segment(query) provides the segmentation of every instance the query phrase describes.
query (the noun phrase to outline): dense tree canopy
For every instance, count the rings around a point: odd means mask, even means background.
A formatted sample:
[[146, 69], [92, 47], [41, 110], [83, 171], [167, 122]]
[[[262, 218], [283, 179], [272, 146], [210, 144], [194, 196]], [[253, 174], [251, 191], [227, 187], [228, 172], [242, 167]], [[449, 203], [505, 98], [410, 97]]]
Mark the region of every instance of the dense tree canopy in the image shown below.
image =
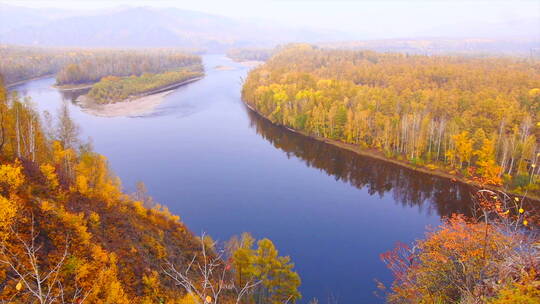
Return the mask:
[[275, 51], [273, 49], [257, 48], [235, 48], [227, 50], [227, 56], [232, 59], [236, 61], [265, 61], [269, 59]]
[[98, 82], [102, 77], [111, 75], [118, 76], [142, 75], [144, 73], [160, 73], [180, 68], [193, 66], [200, 68], [201, 60], [199, 56], [187, 53], [194, 50], [174, 49], [138, 49], [128, 50], [106, 49], [62, 48], [46, 48], [0, 45], [0, 72], [8, 85], [33, 78], [49, 75], [57, 74], [57, 84], [62, 85]]
[[265, 64], [251, 71], [244, 85], [242, 94], [246, 103], [259, 113], [273, 121], [313, 135], [380, 151], [387, 156], [434, 168], [440, 168], [467, 176], [481, 178], [484, 183], [499, 184], [503, 181], [518, 191], [540, 191], [540, 185], [537, 181], [539, 152], [537, 142], [540, 131], [538, 121], [540, 113], [540, 63], [526, 59], [445, 57], [396, 54], [364, 51], [326, 50], [306, 45], [293, 45], [281, 50]]
[[0, 74], [3, 75], [5, 83], [9, 85], [21, 81], [37, 77], [55, 74], [63, 67], [68, 64], [76, 63], [78, 59], [81, 59], [84, 55], [80, 53], [71, 53], [67, 50], [52, 48], [22, 47], [16, 46], [0, 45]]
[[194, 55], [190, 55], [172, 50], [162, 49], [164, 50], [156, 49], [154, 50], [98, 50], [87, 52], [84, 60], [79, 60], [77, 63], [65, 65], [59, 72], [57, 76], [57, 84], [62, 85], [88, 83], [93, 83], [98, 81], [105, 76], [140, 76], [146, 73], [161, 73], [176, 70], [180, 68], [192, 67], [201, 70], [201, 57]]

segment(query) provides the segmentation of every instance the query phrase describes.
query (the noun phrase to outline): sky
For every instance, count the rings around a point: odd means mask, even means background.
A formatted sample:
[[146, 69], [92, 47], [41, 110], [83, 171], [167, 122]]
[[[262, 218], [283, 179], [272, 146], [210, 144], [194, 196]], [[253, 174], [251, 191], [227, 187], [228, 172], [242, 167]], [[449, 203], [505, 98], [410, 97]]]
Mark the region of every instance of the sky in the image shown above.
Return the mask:
[[523, 20], [540, 20], [540, 0], [493, 0], [489, 1], [443, 0], [404, 0], [400, 1], [392, 0], [350, 0], [346, 1], [340, 0], [333, 1], [323, 0], [194, 0], [106, 0], [0, 0], [1, 3], [38, 8], [52, 7], [59, 8], [84, 10], [107, 9], [119, 6], [145, 6], [165, 8], [173, 7], [210, 13], [241, 19], [254, 20], [264, 23], [271, 23], [279, 25], [334, 30], [351, 33], [360, 32], [367, 32], [382, 36], [410, 36], [426, 34], [434, 27], [457, 27], [464, 31], [470, 26], [481, 24], [510, 24]]

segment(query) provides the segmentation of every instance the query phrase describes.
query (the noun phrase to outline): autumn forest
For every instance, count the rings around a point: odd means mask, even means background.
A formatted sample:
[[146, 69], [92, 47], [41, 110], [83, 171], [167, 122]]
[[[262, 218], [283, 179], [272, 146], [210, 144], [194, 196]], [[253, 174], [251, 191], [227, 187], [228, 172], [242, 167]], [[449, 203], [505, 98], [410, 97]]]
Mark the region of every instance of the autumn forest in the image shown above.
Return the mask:
[[140, 7], [128, 1], [25, 1], [15, 4], [0, 0], [0, 303], [27, 304], [327, 304], [372, 303], [409, 304], [535, 304], [540, 302], [540, 28], [540, 6], [532, 1], [500, 2], [436, 2], [316, 1], [308, 4], [304, 1], [234, 1], [226, 4], [213, 0], [185, 3], [146, 1]]
[[387, 157], [404, 161], [433, 170], [440, 169], [488, 184], [497, 185], [504, 184], [521, 193], [539, 193], [537, 143], [540, 127], [537, 123], [540, 109], [540, 67], [537, 62], [514, 59], [489, 59], [413, 56], [392, 53], [384, 54], [366, 51], [343, 51], [318, 49], [308, 45], [298, 45], [279, 52], [266, 64], [250, 73], [243, 90], [243, 98], [257, 111], [274, 122], [320, 137], [379, 151]]

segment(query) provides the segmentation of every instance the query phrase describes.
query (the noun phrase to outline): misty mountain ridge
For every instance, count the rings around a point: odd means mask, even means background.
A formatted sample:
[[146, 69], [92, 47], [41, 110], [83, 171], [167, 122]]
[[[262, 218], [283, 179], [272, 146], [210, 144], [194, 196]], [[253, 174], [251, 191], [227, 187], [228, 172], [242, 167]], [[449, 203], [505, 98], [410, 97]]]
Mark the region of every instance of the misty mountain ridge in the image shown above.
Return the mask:
[[[194, 47], [210, 49], [222, 49], [228, 47], [255, 46], [270, 46], [275, 44], [296, 41], [317, 41], [331, 40], [336, 36], [342, 39], [349, 37], [332, 31], [317, 31], [271, 27], [221, 16], [204, 13], [173, 8], [165, 9], [158, 9], [145, 7], [125, 8], [119, 8], [96, 14], [73, 16], [62, 18], [48, 18], [40, 15], [37, 10], [10, 6], [6, 9], [0, 5], [0, 19], [2, 30], [0, 30], [0, 42], [9, 44], [55, 46], [108, 47]], [[7, 26], [12, 20], [17, 20], [13, 25]]]
[[[391, 37], [395, 39], [382, 39], [392, 33], [381, 33], [379, 29], [367, 27], [361, 30], [349, 33], [335, 30], [295, 28], [280, 26], [261, 20], [243, 20], [206, 13], [175, 8], [121, 7], [88, 11], [67, 10], [50, 8], [44, 9], [37, 9], [7, 5], [0, 5], [0, 43], [5, 44], [76, 47], [180, 47], [204, 49], [211, 52], [221, 52], [229, 48], [246, 47], [268, 47], [293, 42], [317, 43], [332, 47], [339, 46], [358, 48], [372, 48], [379, 51], [400, 51], [420, 53], [444, 52], [487, 52], [518, 53], [525, 54], [540, 47], [540, 38], [534, 28], [539, 24], [540, 20], [517, 20], [511, 23], [489, 24], [479, 24], [473, 27], [457, 24], [436, 26], [425, 30], [413, 38], [403, 37]], [[428, 52], [422, 40], [431, 40]]]

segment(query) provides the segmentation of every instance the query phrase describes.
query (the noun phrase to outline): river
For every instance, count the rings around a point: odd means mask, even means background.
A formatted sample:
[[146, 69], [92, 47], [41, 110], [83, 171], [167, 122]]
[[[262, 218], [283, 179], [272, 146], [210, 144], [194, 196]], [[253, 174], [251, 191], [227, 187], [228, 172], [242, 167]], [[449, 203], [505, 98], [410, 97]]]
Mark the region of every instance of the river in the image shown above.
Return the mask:
[[[240, 98], [241, 81], [249, 69], [220, 55], [204, 55], [206, 78], [175, 90], [152, 114], [135, 117], [108, 118], [92, 116], [83, 112], [73, 103], [71, 94], [63, 94], [51, 86], [54, 82], [53, 78], [40, 79], [14, 87], [21, 95], [31, 97], [41, 111], [56, 112], [62, 102], [69, 102], [73, 119], [81, 126], [83, 138], [91, 138], [96, 151], [107, 156], [115, 173], [122, 179], [125, 191], [132, 192], [137, 181], [144, 181], [155, 200], [165, 205], [182, 219], [195, 234], [206, 232], [215, 239], [224, 241], [243, 232], [250, 232], [257, 238], [267, 237], [275, 243], [281, 255], [290, 255], [302, 279], [303, 304], [315, 297], [322, 303], [382, 303], [383, 299], [374, 295], [377, 279], [388, 284], [392, 278], [378, 255], [392, 248], [399, 241], [407, 243], [423, 236], [427, 226], [436, 226], [442, 217], [455, 212], [468, 213], [470, 202], [470, 190], [462, 185], [437, 177], [419, 173], [402, 167], [365, 157], [310, 139], [273, 125], [245, 107]], [[229, 70], [214, 68], [219, 65], [234, 67]]]

